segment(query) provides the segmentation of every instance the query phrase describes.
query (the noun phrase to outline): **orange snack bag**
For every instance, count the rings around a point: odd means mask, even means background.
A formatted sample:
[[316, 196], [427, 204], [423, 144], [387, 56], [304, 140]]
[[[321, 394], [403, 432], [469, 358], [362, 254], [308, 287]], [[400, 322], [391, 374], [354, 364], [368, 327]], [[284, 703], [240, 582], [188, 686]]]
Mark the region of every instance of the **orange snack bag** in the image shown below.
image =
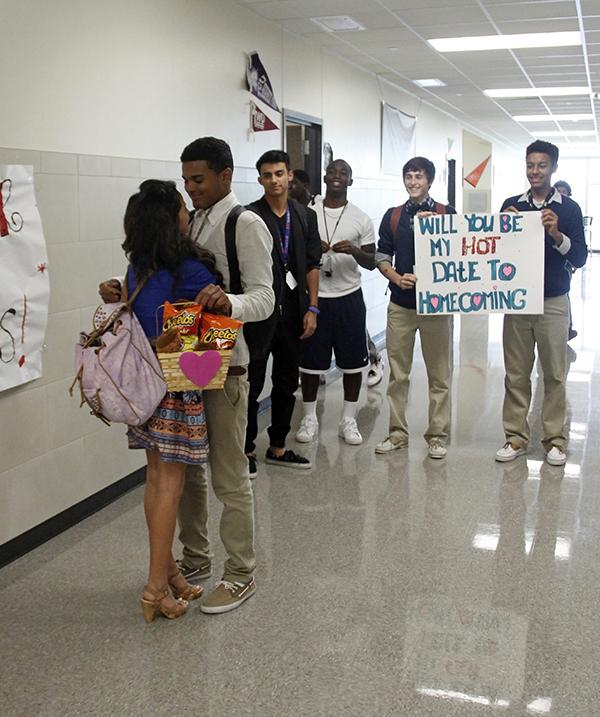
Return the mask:
[[179, 334], [181, 351], [196, 350], [198, 342], [198, 332], [200, 325], [202, 306], [199, 304], [189, 303], [182, 307], [173, 306], [170, 302], [165, 301], [163, 315], [163, 334], [173, 328], [175, 328]]
[[232, 349], [235, 345], [239, 331], [244, 323], [226, 316], [206, 313], [203, 313], [201, 317], [199, 337], [199, 341], [202, 348], [211, 346], [210, 347], [218, 349]]

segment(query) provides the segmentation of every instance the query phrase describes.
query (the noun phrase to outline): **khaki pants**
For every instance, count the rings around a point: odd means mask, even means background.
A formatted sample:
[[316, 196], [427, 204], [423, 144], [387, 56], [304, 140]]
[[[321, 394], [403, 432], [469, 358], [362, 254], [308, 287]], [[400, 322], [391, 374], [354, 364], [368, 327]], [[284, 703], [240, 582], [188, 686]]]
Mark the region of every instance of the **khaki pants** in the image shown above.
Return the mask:
[[567, 442], [564, 432], [566, 407], [567, 344], [569, 321], [568, 295], [544, 299], [544, 313], [540, 315], [508, 315], [504, 316], [503, 345], [505, 372], [505, 394], [503, 408], [503, 423], [506, 440], [520, 447], [527, 447], [530, 436], [530, 429], [527, 418], [531, 399], [531, 375], [535, 359], [535, 347], [537, 343], [539, 360], [543, 371], [544, 393], [542, 412], [543, 445], [548, 451], [553, 444], [564, 450]]
[[427, 372], [429, 389], [429, 425], [424, 437], [427, 442], [436, 437], [445, 443], [448, 437], [449, 420], [450, 348], [452, 328], [452, 317], [419, 315], [415, 309], [409, 309], [390, 303], [388, 308], [387, 329], [387, 346], [390, 375], [387, 395], [390, 409], [390, 424], [389, 435], [393, 443], [408, 443], [408, 426], [406, 416], [406, 411], [416, 332], [419, 331], [423, 356]]
[[[244, 452], [248, 397], [248, 384], [246, 376], [229, 376], [223, 390], [210, 390], [203, 393], [209, 442], [209, 460], [211, 479], [215, 495], [223, 505], [220, 526], [220, 536], [228, 556], [225, 564], [223, 576], [224, 580], [246, 582], [252, 578], [255, 568], [253, 495], [249, 477], [248, 460]], [[208, 494], [206, 469], [201, 466], [189, 466], [186, 471], [185, 485], [179, 508], [180, 539], [183, 544], [184, 564], [192, 568], [202, 560], [211, 557], [207, 526], [208, 518]]]

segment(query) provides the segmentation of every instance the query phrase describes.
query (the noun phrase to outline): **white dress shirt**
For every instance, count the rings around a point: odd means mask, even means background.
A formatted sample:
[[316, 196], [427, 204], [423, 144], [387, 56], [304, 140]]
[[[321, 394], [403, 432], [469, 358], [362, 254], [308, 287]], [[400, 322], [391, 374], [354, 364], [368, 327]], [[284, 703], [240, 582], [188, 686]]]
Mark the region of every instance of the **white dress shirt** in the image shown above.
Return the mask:
[[[244, 293], [238, 295], [229, 293], [230, 280], [225, 241], [225, 223], [230, 210], [240, 203], [231, 191], [227, 196], [205, 211], [199, 210], [195, 213], [189, 232], [191, 239], [214, 254], [218, 271], [222, 274], [225, 288], [232, 306], [231, 317], [244, 322], [252, 322], [264, 320], [272, 314], [275, 304], [272, 270], [272, 237], [262, 218], [250, 211], [244, 211], [237, 220], [235, 236], [242, 288]], [[248, 347], [240, 331], [231, 360], [231, 366], [246, 366], [249, 361]]]

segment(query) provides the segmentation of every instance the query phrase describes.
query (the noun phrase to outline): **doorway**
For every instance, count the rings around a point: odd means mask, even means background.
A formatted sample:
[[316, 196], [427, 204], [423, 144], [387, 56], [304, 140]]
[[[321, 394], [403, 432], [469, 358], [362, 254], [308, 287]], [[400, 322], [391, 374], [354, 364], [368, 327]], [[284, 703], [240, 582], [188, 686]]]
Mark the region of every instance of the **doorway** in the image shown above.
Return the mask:
[[292, 169], [302, 169], [307, 172], [310, 180], [310, 187], [312, 195], [321, 193], [322, 165], [322, 119], [313, 117], [284, 108], [283, 113], [284, 130], [283, 135], [283, 149], [289, 153]]

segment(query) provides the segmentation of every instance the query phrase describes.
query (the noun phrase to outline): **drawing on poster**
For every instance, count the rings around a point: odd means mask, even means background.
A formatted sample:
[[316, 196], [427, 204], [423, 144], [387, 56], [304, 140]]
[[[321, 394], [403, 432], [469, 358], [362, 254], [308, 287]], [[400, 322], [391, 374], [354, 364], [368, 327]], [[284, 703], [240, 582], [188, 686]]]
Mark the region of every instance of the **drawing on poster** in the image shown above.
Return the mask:
[[0, 165], [0, 391], [17, 386], [40, 377], [42, 373], [42, 355], [48, 314], [49, 294], [48, 260], [41, 221], [35, 199], [32, 167], [17, 165]]

